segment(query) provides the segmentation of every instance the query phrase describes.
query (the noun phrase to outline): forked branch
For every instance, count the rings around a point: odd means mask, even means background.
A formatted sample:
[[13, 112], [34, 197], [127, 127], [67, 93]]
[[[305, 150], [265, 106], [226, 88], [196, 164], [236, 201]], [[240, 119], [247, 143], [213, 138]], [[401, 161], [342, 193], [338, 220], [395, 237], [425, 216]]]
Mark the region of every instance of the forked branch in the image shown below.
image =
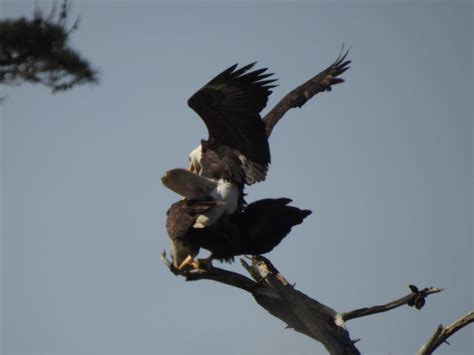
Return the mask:
[[286, 323], [288, 327], [306, 335], [322, 343], [331, 354], [340, 354], [349, 355], [360, 354], [340, 319], [336, 311], [320, 303], [299, 291], [289, 284], [268, 259], [260, 256], [253, 256], [251, 264], [241, 259], [242, 266], [250, 273], [253, 280], [240, 274], [217, 268], [213, 268], [209, 270], [197, 269], [186, 271], [177, 270], [162, 252], [161, 259], [174, 274], [184, 276], [187, 281], [194, 281], [204, 279], [211, 280], [242, 289], [252, 294], [257, 303], [271, 314]]
[[474, 310], [466, 314], [457, 320], [445, 327], [441, 325], [438, 326], [433, 335], [420, 349], [417, 353], [417, 355], [422, 355], [431, 354], [435, 350], [443, 343], [447, 343], [447, 339], [452, 335], [462, 328], [469, 324], [474, 322]]
[[404, 305], [414, 306], [418, 309], [422, 308], [428, 295], [441, 292], [439, 288], [427, 288], [420, 290], [415, 286], [409, 286], [412, 292], [408, 295], [385, 305], [370, 307], [343, 313], [339, 313], [330, 307], [323, 304], [296, 289], [286, 280], [269, 260], [261, 256], [252, 256], [250, 264], [241, 258], [241, 263], [253, 279], [240, 274], [219, 268], [205, 269], [195, 269], [187, 271], [177, 270], [163, 252], [161, 257], [166, 266], [176, 275], [184, 276], [187, 281], [195, 281], [203, 279], [211, 280], [242, 289], [252, 294], [257, 303], [271, 314], [286, 323], [287, 327], [304, 334], [323, 344], [330, 354], [360, 354], [346, 328], [345, 321], [391, 310]]
[[371, 307], [362, 308], [347, 312], [341, 314], [342, 319], [345, 321], [378, 313], [385, 312], [404, 305], [408, 305], [415, 308], [419, 310], [425, 305], [426, 299], [428, 295], [441, 292], [444, 289], [436, 288], [426, 288], [419, 290], [415, 285], [409, 285], [411, 293], [397, 300], [388, 303], [383, 305], [379, 305]]

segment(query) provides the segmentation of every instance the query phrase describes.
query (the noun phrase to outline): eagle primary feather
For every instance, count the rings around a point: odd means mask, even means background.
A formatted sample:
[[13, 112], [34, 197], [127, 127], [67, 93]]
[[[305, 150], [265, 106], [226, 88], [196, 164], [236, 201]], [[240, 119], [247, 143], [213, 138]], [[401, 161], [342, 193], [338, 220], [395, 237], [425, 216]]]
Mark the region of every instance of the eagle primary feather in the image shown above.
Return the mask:
[[202, 118], [208, 130], [209, 138], [201, 142], [201, 149], [202, 157], [200, 164], [202, 169], [201, 175], [211, 178], [218, 179], [223, 178], [233, 182], [251, 184], [264, 180], [270, 163], [270, 151], [265, 130], [265, 126], [260, 115], [261, 110], [266, 106], [275, 79], [266, 79], [274, 74], [266, 73], [266, 68], [248, 72], [256, 63], [252, 63], [236, 70], [237, 64], [228, 68], [218, 75], [199, 90], [188, 100], [188, 105]]

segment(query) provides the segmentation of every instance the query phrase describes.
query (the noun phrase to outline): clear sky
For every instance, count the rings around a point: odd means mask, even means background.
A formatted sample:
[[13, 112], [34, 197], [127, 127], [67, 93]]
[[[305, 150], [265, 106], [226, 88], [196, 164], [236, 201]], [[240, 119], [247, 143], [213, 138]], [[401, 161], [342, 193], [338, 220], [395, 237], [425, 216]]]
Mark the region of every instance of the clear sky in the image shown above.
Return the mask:
[[[72, 35], [72, 44], [100, 70], [101, 85], [81, 87], [55, 96], [42, 86], [2, 87], [2, 112], [2, 348], [4, 354], [96, 353], [289, 354], [325, 353], [323, 346], [291, 330], [260, 308], [248, 294], [207, 280], [189, 284], [171, 274], [159, 261], [159, 252], [169, 248], [164, 224], [167, 207], [179, 197], [162, 187], [159, 179], [167, 169], [186, 166], [188, 154], [207, 133], [204, 125], [185, 101], [213, 76], [231, 64], [258, 61], [258, 66], [267, 67], [280, 79], [267, 108], [272, 107], [287, 92], [330, 64], [337, 56], [343, 43], [351, 47], [352, 68], [342, 76], [348, 81], [328, 93], [320, 94], [303, 108], [289, 112], [276, 127], [270, 139], [272, 162], [267, 181], [248, 189], [248, 202], [265, 197], [290, 197], [295, 205], [314, 212], [268, 256], [296, 288], [339, 311], [388, 302], [408, 293], [408, 284], [446, 288], [445, 292], [431, 296], [422, 312], [406, 307], [388, 313], [349, 322], [348, 329], [363, 354], [412, 354], [429, 338], [438, 324], [447, 324], [473, 308], [473, 164], [472, 160], [473, 4], [469, 1], [320, 1], [75, 1], [69, 14], [81, 17], [80, 29]], [[470, 326], [450, 339], [451, 346], [443, 345], [438, 354], [474, 354], [474, 327]], [[1, 18], [33, 14], [35, 1], [1, 1]], [[37, 1], [41, 9], [50, 10], [50, 1]], [[236, 264], [230, 269], [246, 272]]]

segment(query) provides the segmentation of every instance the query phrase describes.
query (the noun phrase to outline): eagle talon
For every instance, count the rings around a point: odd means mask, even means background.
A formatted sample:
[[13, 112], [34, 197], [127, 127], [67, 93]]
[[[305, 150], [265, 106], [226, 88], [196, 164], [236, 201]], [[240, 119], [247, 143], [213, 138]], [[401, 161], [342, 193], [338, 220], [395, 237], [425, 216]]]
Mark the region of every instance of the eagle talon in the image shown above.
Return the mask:
[[188, 255], [181, 263], [178, 267], [178, 270], [182, 270], [181, 271], [186, 268], [186, 267], [190, 265], [194, 268], [194, 263], [196, 263], [196, 262], [191, 255]]
[[211, 255], [209, 257], [202, 259], [197, 259], [197, 268], [206, 270], [210, 270], [213, 268]]
[[190, 255], [188, 255], [178, 267], [178, 270], [183, 271], [187, 270], [188, 269], [200, 269], [209, 270], [213, 267], [212, 265], [212, 261], [211, 257], [210, 257], [203, 259], [195, 259]]
[[192, 260], [194, 261], [190, 264], [192, 268], [193, 269], [195, 270], [200, 269], [200, 264], [198, 260]]

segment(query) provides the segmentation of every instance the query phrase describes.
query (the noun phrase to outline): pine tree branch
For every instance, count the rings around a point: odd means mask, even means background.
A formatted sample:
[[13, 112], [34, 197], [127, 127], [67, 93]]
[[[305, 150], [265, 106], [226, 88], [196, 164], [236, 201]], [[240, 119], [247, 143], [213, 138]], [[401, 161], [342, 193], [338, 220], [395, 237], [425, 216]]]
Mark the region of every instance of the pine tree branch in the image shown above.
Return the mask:
[[98, 79], [97, 71], [91, 67], [90, 63], [69, 45], [71, 33], [77, 29], [78, 25], [77, 19], [71, 27], [67, 29], [68, 12], [70, 8], [70, 2], [66, 0], [62, 4], [59, 11], [54, 3], [49, 16], [44, 16], [40, 10], [36, 8], [32, 19], [20, 18], [12, 20], [8, 19], [0, 20], [0, 84], [17, 85], [27, 82], [32, 83], [39, 83], [48, 87], [54, 92], [67, 90], [77, 85], [87, 83], [97, 83]]

